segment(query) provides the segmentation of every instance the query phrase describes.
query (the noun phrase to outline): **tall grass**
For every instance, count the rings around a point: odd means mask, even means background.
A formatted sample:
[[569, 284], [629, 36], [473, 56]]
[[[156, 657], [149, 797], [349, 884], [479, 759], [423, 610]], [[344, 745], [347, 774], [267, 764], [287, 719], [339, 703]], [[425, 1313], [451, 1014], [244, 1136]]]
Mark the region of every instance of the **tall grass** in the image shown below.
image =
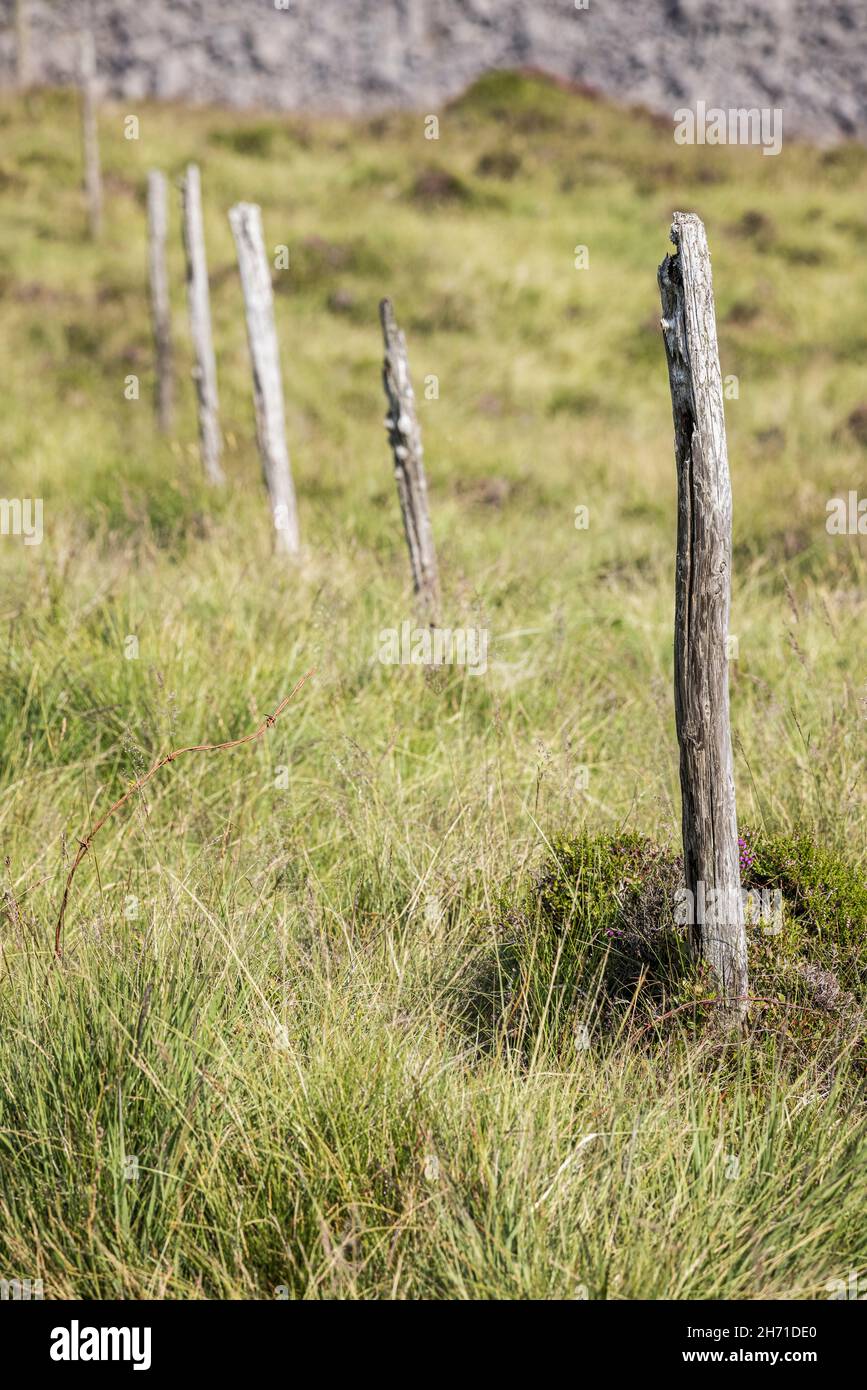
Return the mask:
[[[0, 938], [0, 1275], [43, 1278], [47, 1297], [824, 1297], [826, 1281], [865, 1268], [863, 1084], [854, 1056], [783, 1058], [766, 1028], [736, 1055], [678, 1020], [662, 1034], [592, 1033], [589, 1047], [567, 1048], [547, 1022], [562, 984], [557, 952], [529, 912], [533, 997], [515, 991], [503, 964], [512, 918], [556, 836], [582, 829], [640, 830], [676, 847], [680, 807], [671, 690], [675, 510], [672, 429], [654, 274], [674, 206], [703, 215], [713, 250], [723, 369], [741, 384], [727, 411], [735, 506], [732, 709], [740, 818], [770, 831], [804, 832], [864, 870], [864, 538], [827, 535], [824, 504], [863, 476], [863, 284], [865, 151], [681, 149], [654, 123], [533, 82], [491, 78], [444, 114], [433, 152], [419, 116], [351, 126], [143, 107], [141, 143], [123, 141], [119, 107], [101, 117], [109, 193], [104, 243], [85, 241], [70, 97], [52, 93], [0, 104], [7, 196], [0, 262], [3, 495], [45, 498], [45, 542], [0, 541], [3, 909]], [[229, 488], [211, 496], [199, 480], [192, 392], [182, 392], [176, 438], [160, 441], [152, 423], [142, 194], [148, 166], [179, 172], [190, 158], [202, 164]], [[382, 418], [376, 302], [392, 294], [415, 372], [447, 621], [491, 630], [488, 673], [383, 666], [376, 658], [379, 633], [411, 615], [407, 567]], [[241, 197], [261, 201], [268, 243], [290, 245], [290, 271], [276, 283], [289, 432], [307, 554], [295, 569], [272, 562], [253, 428], [243, 319], [226, 210]], [[161, 755], [176, 746], [243, 736], [315, 665], [316, 677], [260, 743], [168, 766], [105, 825], [74, 879], [62, 967], [52, 965], [53, 925], [75, 841]], [[856, 996], [863, 988], [865, 926], [851, 923], [822, 952]], [[180, 369], [188, 369], [177, 222], [172, 266]], [[128, 373], [141, 375], [142, 399], [123, 400]], [[575, 243], [590, 247], [590, 271], [573, 269]], [[590, 528], [574, 529], [576, 505], [590, 506]]]
[[772, 1052], [746, 1053], [735, 1066], [695, 1043], [646, 1056], [627, 1046], [590, 1048], [558, 1060], [540, 1050], [529, 1062], [506, 1043], [481, 1051], [448, 1027], [449, 1006], [468, 968], [456, 935], [447, 961], [429, 934], [392, 929], [362, 945], [326, 931], [282, 935], [249, 908], [239, 911], [187, 884], [167, 890], [157, 926], [140, 942], [123, 938], [90, 943], [62, 970], [49, 971], [31, 951], [17, 960], [15, 1000], [5, 1003], [3, 1244], [6, 1263], [44, 1278], [51, 1296], [214, 1297], [608, 1298], [822, 1297], [826, 1281], [865, 1262], [862, 1197], [853, 1175], [863, 1169], [867, 1139], [844, 1062], [829, 1093], [798, 1079], [778, 1082]]

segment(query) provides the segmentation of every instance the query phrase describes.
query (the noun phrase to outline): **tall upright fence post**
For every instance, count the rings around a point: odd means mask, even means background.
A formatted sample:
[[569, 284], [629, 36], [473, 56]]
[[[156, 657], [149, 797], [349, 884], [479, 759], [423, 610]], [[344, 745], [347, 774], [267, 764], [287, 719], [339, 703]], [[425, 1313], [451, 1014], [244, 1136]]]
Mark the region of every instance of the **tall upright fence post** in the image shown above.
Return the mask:
[[80, 37], [80, 73], [82, 140], [84, 172], [84, 188], [87, 205], [90, 236], [94, 240], [98, 240], [102, 231], [103, 201], [97, 114], [98, 105], [96, 53], [93, 35], [90, 30], [84, 30]]
[[147, 186], [149, 283], [155, 354], [155, 404], [159, 428], [165, 433], [171, 429], [173, 401], [171, 322], [170, 298], [166, 256], [168, 225], [168, 187], [165, 175], [156, 169], [149, 172]]
[[212, 335], [207, 264], [202, 209], [200, 171], [196, 165], [189, 164], [182, 185], [183, 219], [183, 237], [186, 259], [188, 312], [194, 353], [193, 377], [196, 384], [201, 461], [206, 478], [212, 484], [219, 485], [225, 481], [221, 464], [222, 442], [220, 429], [216, 366]]
[[678, 487], [675, 636], [674, 648], [676, 728], [679, 743], [685, 885], [691, 895], [691, 942], [694, 954], [710, 966], [721, 1008], [732, 1023], [741, 1024], [747, 1013], [747, 951], [742, 898], [731, 736], [726, 642], [731, 598], [732, 505], [710, 259], [704, 226], [698, 216], [676, 212], [670, 234], [677, 253], [665, 257], [657, 272], [662, 302], [662, 325], [672, 398]]
[[300, 548], [300, 534], [296, 499], [286, 439], [284, 403], [270, 269], [264, 242], [260, 207], [254, 204], [239, 203], [230, 210], [229, 219], [235, 241], [245, 306], [248, 341], [252, 368], [254, 403], [259, 452], [271, 503], [276, 549], [283, 554], [297, 554]]
[[411, 382], [404, 334], [398, 327], [390, 299], [383, 299], [379, 305], [384, 342], [383, 384], [388, 404], [388, 413], [385, 423], [394, 457], [395, 473], [415, 592], [428, 622], [437, 621], [439, 606], [439, 588], [438, 571], [429, 512], [420, 427], [416, 415], [414, 394]]
[[30, 55], [30, 17], [29, 12], [30, 0], [15, 0], [16, 65], [16, 80], [19, 91], [25, 91], [29, 88], [31, 80]]

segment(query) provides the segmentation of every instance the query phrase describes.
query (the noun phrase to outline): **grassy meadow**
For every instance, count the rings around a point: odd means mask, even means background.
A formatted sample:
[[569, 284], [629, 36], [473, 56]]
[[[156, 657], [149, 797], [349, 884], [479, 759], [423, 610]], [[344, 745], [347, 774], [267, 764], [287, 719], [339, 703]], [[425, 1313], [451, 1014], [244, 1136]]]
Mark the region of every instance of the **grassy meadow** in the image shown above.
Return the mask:
[[[525, 77], [488, 77], [439, 114], [438, 140], [426, 139], [425, 112], [357, 123], [139, 105], [140, 139], [123, 138], [128, 106], [105, 104], [100, 117], [107, 210], [100, 244], [86, 237], [75, 96], [47, 91], [0, 101], [0, 494], [44, 500], [43, 543], [0, 536], [0, 1277], [42, 1278], [46, 1298], [827, 1299], [829, 1282], [866, 1269], [863, 997], [867, 968], [866, 537], [827, 534], [826, 501], [867, 487], [867, 149], [677, 147], [669, 123]], [[749, 1037], [735, 1050], [717, 1036], [686, 966], [665, 979], [630, 924], [665, 916], [681, 831], [672, 683], [676, 477], [656, 275], [675, 208], [704, 217], [713, 263], [734, 502], [732, 717], [738, 810], [770, 882], [786, 881], [786, 921], [779, 936], [750, 931], [756, 1003]], [[201, 165], [227, 486], [209, 491], [199, 466], [177, 195], [170, 211], [177, 415], [169, 438], [154, 427], [144, 205], [147, 170], [162, 167], [174, 185], [189, 160]], [[448, 626], [488, 629], [487, 671], [380, 663], [380, 634], [414, 615], [408, 564], [384, 422], [378, 300], [387, 293], [408, 339]], [[275, 560], [255, 438], [243, 307], [227, 210], [240, 199], [261, 203], [268, 248], [288, 247], [289, 269], [273, 271], [287, 420], [305, 553], [298, 564]], [[164, 769], [102, 828], [72, 885], [61, 966], [53, 962], [54, 921], [76, 843], [115, 798], [172, 747], [241, 738], [311, 669], [315, 672], [264, 738], [226, 753], [190, 753]]]

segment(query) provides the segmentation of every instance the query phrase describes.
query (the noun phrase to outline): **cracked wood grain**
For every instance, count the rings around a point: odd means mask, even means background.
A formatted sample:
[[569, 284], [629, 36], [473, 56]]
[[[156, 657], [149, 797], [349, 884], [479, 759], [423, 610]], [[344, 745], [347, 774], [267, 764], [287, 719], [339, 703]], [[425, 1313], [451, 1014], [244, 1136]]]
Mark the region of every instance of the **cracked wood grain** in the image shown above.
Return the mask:
[[735, 792], [729, 713], [727, 640], [731, 593], [732, 505], [710, 259], [704, 225], [696, 215], [675, 212], [670, 236], [677, 253], [666, 256], [659, 268], [663, 334], [673, 407], [678, 497], [674, 663], [676, 727], [679, 744], [685, 882], [697, 911], [703, 901], [713, 919], [690, 927], [694, 955], [707, 962], [716, 983], [721, 1009], [740, 1024], [747, 1013], [747, 949], [741, 894]]
[[437, 620], [439, 608], [439, 587], [438, 570], [429, 512], [421, 433], [416, 414], [415, 399], [410, 377], [405, 337], [398, 327], [390, 299], [384, 299], [379, 306], [384, 342], [383, 384], [388, 404], [388, 412], [385, 423], [394, 458], [395, 474], [410, 562], [414, 590], [426, 620], [431, 623]]

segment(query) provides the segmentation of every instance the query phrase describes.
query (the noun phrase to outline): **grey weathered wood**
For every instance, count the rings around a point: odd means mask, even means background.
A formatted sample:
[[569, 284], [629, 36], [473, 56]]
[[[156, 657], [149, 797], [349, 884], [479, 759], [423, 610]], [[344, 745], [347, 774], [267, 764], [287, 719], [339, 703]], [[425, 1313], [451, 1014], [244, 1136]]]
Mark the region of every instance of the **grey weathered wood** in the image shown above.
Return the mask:
[[212, 335], [208, 276], [203, 223], [200, 174], [197, 165], [189, 164], [182, 184], [183, 232], [187, 273], [187, 294], [190, 328], [195, 360], [192, 374], [196, 385], [201, 460], [206, 479], [217, 486], [225, 481], [221, 464], [222, 440], [220, 429], [216, 366]]
[[286, 439], [284, 404], [278, 342], [275, 323], [270, 268], [265, 248], [260, 208], [256, 204], [241, 203], [230, 209], [229, 218], [235, 241], [245, 306], [248, 341], [252, 369], [254, 402], [259, 450], [271, 504], [276, 550], [295, 555], [301, 547], [296, 499]]
[[168, 193], [166, 176], [161, 172], [153, 169], [148, 176], [147, 196], [148, 218], [148, 255], [150, 298], [155, 352], [155, 401], [158, 424], [163, 433], [171, 429], [173, 401], [171, 322], [170, 298], [166, 256], [168, 225]]
[[415, 592], [428, 621], [437, 621], [439, 605], [439, 587], [438, 570], [429, 511], [420, 427], [417, 419], [404, 335], [397, 325], [391, 300], [383, 299], [379, 307], [385, 348], [383, 383], [388, 405], [385, 423], [394, 458], [395, 473]]
[[675, 715], [679, 743], [685, 881], [697, 909], [703, 892], [707, 904], [717, 895], [714, 920], [694, 924], [690, 935], [695, 955], [708, 963], [717, 986], [722, 1008], [738, 1022], [747, 1012], [747, 947], [741, 896], [735, 791], [730, 726], [726, 643], [731, 597], [732, 505], [710, 259], [704, 226], [698, 216], [675, 212], [670, 236], [677, 250], [662, 261], [658, 275], [663, 312], [662, 325], [673, 407], [678, 488], [675, 636]]
[[103, 216], [103, 199], [97, 116], [98, 104], [96, 54], [93, 36], [88, 29], [80, 34], [80, 70], [82, 138], [85, 196], [87, 205], [90, 236], [96, 241], [101, 236]]
[[17, 86], [20, 91], [25, 91], [29, 88], [31, 80], [30, 55], [30, 0], [15, 0], [16, 63], [16, 74]]

